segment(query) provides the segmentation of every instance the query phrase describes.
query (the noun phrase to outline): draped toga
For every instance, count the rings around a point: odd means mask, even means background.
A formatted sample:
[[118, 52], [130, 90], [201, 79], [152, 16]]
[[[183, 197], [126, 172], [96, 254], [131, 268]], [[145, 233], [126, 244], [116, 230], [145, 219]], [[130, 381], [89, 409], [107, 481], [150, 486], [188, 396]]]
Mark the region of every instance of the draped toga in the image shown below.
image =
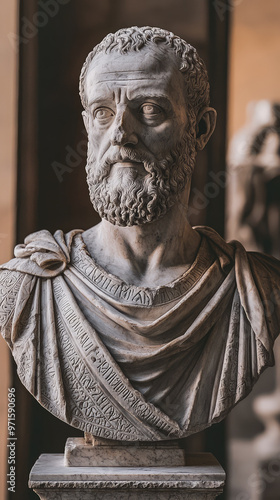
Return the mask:
[[83, 240], [83, 232], [77, 229], [65, 235], [59, 230], [53, 236], [47, 231], [40, 231], [27, 237], [24, 244], [15, 247], [15, 258], [0, 267], [0, 330], [12, 350], [21, 382], [45, 408], [58, 418], [77, 428], [103, 438], [130, 441], [160, 440], [185, 437], [223, 419], [236, 403], [249, 393], [263, 370], [274, 363], [272, 347], [280, 329], [280, 262], [266, 255], [246, 252], [239, 242], [226, 243], [212, 228], [196, 227], [202, 239], [196, 258], [192, 265], [181, 277], [165, 285], [152, 288], [139, 287], [125, 282], [100, 267], [89, 254]]

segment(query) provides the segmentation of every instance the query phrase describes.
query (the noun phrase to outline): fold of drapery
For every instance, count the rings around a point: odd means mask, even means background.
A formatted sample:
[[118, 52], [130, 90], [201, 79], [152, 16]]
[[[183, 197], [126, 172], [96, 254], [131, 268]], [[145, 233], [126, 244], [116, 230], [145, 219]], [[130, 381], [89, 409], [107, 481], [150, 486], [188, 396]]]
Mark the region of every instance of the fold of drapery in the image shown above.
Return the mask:
[[33, 276], [44, 277], [54, 277], [62, 273], [70, 261], [70, 255], [73, 238], [83, 230], [75, 230], [65, 235], [61, 230], [57, 230], [53, 236], [48, 230], [42, 230], [31, 234], [26, 237], [23, 244], [17, 245], [14, 250], [15, 258], [0, 266], [0, 269], [18, 271], [29, 274]]

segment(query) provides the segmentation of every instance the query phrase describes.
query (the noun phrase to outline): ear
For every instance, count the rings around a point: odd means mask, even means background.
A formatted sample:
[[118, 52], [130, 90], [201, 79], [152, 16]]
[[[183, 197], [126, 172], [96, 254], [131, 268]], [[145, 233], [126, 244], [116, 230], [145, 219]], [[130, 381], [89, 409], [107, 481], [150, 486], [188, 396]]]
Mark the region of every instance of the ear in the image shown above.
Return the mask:
[[89, 116], [88, 112], [84, 110], [83, 112], [82, 110], [82, 115], [84, 123], [87, 133], [89, 133]]
[[196, 129], [197, 139], [196, 146], [198, 150], [202, 150], [204, 148], [211, 136], [214, 131], [216, 124], [217, 113], [215, 109], [210, 107], [205, 107], [200, 110], [197, 116], [197, 125]]

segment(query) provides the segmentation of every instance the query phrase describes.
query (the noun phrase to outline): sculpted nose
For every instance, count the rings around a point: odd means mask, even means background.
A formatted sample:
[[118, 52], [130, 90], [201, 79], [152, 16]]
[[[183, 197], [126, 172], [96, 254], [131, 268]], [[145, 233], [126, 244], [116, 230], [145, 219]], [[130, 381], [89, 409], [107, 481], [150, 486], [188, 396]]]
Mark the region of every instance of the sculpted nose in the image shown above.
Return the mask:
[[111, 144], [114, 146], [124, 146], [135, 145], [138, 143], [138, 139], [137, 135], [134, 130], [133, 125], [133, 118], [126, 113], [124, 112], [117, 116], [114, 124], [113, 125], [112, 135], [111, 140]]

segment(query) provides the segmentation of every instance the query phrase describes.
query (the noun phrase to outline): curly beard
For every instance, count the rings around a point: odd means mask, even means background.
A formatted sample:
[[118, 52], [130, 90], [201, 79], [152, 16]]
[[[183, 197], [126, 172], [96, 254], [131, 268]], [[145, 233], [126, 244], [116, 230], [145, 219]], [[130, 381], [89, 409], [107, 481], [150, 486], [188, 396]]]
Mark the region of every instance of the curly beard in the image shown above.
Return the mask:
[[[94, 208], [98, 213], [100, 217], [115, 225], [124, 226], [140, 225], [155, 221], [166, 214], [174, 204], [178, 196], [183, 190], [193, 170], [196, 156], [196, 139], [192, 130], [186, 132], [181, 142], [163, 159], [155, 159], [151, 154], [125, 147], [121, 148], [114, 154], [109, 153], [101, 164], [97, 164], [93, 155], [91, 143], [88, 144], [88, 157], [86, 169], [90, 198]], [[143, 177], [134, 168], [120, 168], [111, 179], [110, 176], [112, 165], [118, 162], [128, 160], [142, 163], [147, 174]]]

